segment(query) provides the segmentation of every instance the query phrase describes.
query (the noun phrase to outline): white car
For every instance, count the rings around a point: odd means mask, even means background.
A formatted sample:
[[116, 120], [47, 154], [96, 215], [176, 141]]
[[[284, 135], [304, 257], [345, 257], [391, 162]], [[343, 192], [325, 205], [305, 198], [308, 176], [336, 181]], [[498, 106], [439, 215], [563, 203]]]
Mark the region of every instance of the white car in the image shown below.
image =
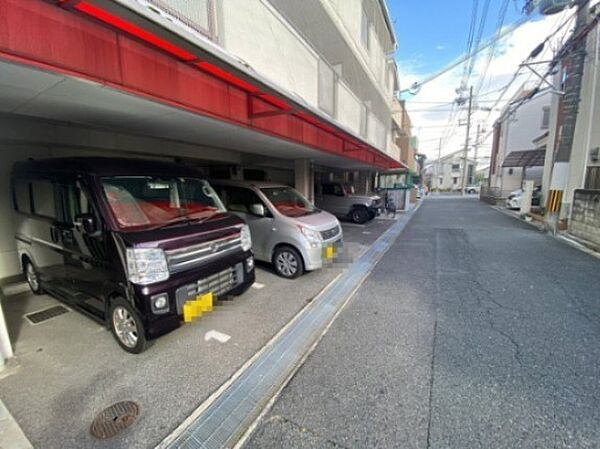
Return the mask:
[[[506, 207], [509, 209], [520, 209], [523, 192], [522, 188], [511, 192], [507, 198], [506, 203]], [[537, 186], [534, 190], [532, 195], [531, 206], [539, 206], [541, 202], [541, 186]]]

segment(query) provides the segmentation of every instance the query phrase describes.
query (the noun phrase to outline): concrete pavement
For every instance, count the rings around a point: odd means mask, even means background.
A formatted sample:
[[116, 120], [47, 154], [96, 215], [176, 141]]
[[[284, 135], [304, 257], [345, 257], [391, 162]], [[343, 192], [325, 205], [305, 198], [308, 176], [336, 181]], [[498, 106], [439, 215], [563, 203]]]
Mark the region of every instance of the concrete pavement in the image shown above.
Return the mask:
[[564, 244], [473, 199], [441, 198], [426, 201], [398, 240], [373, 271], [247, 442], [246, 448], [474, 448], [600, 448], [600, 281], [598, 260]]

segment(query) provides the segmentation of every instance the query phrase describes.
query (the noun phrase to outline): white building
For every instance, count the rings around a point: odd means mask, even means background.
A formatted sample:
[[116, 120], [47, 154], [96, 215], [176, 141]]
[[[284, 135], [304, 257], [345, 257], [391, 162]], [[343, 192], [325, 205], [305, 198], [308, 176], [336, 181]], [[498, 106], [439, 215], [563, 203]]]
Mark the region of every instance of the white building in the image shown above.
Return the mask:
[[550, 114], [550, 105], [553, 94], [548, 91], [538, 94], [531, 99], [527, 99], [531, 92], [531, 86], [524, 85], [508, 103], [494, 126], [494, 136], [491, 159], [489, 180], [490, 186], [498, 192], [497, 196], [504, 197], [512, 191], [521, 188], [523, 180], [534, 180], [536, 185], [542, 184], [543, 164], [546, 147], [545, 137], [548, 133]]
[[[459, 150], [442, 157], [438, 160], [436, 160], [424, 167], [424, 178], [426, 183], [431, 191], [461, 191], [464, 169], [464, 150]], [[475, 159], [467, 158], [467, 186], [475, 183]]]

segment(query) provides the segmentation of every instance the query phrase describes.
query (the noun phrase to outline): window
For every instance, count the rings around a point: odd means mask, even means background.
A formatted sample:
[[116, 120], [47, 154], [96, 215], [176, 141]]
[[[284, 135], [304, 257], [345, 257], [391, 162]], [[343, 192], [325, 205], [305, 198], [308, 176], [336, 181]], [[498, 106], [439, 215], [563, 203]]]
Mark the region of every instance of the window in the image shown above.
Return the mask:
[[63, 214], [62, 219], [67, 223], [73, 223], [78, 215], [86, 213], [93, 213], [93, 209], [91, 204], [88, 200], [88, 198], [84, 191], [77, 185], [73, 184], [68, 184], [64, 185], [60, 185], [60, 189], [63, 203]]
[[52, 182], [48, 180], [34, 180], [31, 182], [32, 196], [33, 201], [32, 208], [33, 213], [40, 216], [50, 218], [56, 218], [55, 194], [54, 190], [54, 186]]
[[369, 50], [370, 40], [369, 33], [370, 27], [369, 18], [363, 5], [362, 11], [361, 24], [361, 40], [365, 48], [365, 49]]
[[585, 183], [585, 189], [600, 189], [600, 166], [593, 166], [587, 168]]
[[508, 175], [513, 175], [514, 171], [513, 168], [509, 168], [508, 173]]
[[550, 114], [550, 107], [544, 107], [542, 111], [542, 120], [541, 129], [547, 129], [549, 128]]
[[325, 184], [323, 185], [323, 189], [322, 191], [323, 195], [328, 195], [343, 196], [344, 192], [342, 186], [339, 184]]
[[225, 210], [219, 198], [207, 182], [201, 179], [193, 178], [146, 176], [117, 176], [101, 178], [102, 186], [112, 212], [119, 225], [122, 229], [141, 228], [159, 228], [185, 222], [204, 221]]
[[259, 204], [264, 205], [260, 198], [252, 190], [241, 187], [228, 187], [221, 187], [221, 196], [228, 210], [235, 212], [246, 213], [250, 213], [250, 207], [254, 204]]
[[459, 171], [460, 169], [460, 164], [452, 164], [452, 171]]
[[458, 178], [457, 177], [453, 177], [453, 183], [455, 186], [458, 182]]
[[30, 189], [30, 180], [16, 180], [13, 187], [14, 191], [15, 209], [20, 212], [27, 213], [31, 213]]
[[297, 217], [307, 215], [315, 212], [316, 210], [314, 206], [309, 202], [299, 193], [291, 187], [276, 187], [272, 188], [265, 188], [261, 189], [262, 193], [266, 196], [276, 209], [282, 214], [289, 217]]

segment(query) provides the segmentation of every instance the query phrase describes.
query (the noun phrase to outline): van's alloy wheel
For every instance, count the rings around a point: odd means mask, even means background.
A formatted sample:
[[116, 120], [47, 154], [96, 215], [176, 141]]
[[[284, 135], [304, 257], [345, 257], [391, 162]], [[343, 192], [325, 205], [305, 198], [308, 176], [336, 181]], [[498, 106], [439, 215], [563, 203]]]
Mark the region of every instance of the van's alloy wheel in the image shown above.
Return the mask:
[[32, 263], [28, 261], [25, 266], [25, 273], [27, 282], [31, 290], [35, 294], [40, 294], [43, 292], [41, 286], [38, 273]]
[[290, 247], [283, 247], [276, 250], [273, 258], [273, 262], [275, 270], [280, 276], [287, 278], [295, 278], [301, 275], [304, 271], [302, 258], [296, 250]]
[[110, 325], [112, 332], [120, 346], [127, 351], [133, 353], [140, 353], [145, 350], [146, 340], [143, 325], [136, 310], [133, 307], [133, 306], [121, 298], [116, 298], [111, 305], [110, 314]]

